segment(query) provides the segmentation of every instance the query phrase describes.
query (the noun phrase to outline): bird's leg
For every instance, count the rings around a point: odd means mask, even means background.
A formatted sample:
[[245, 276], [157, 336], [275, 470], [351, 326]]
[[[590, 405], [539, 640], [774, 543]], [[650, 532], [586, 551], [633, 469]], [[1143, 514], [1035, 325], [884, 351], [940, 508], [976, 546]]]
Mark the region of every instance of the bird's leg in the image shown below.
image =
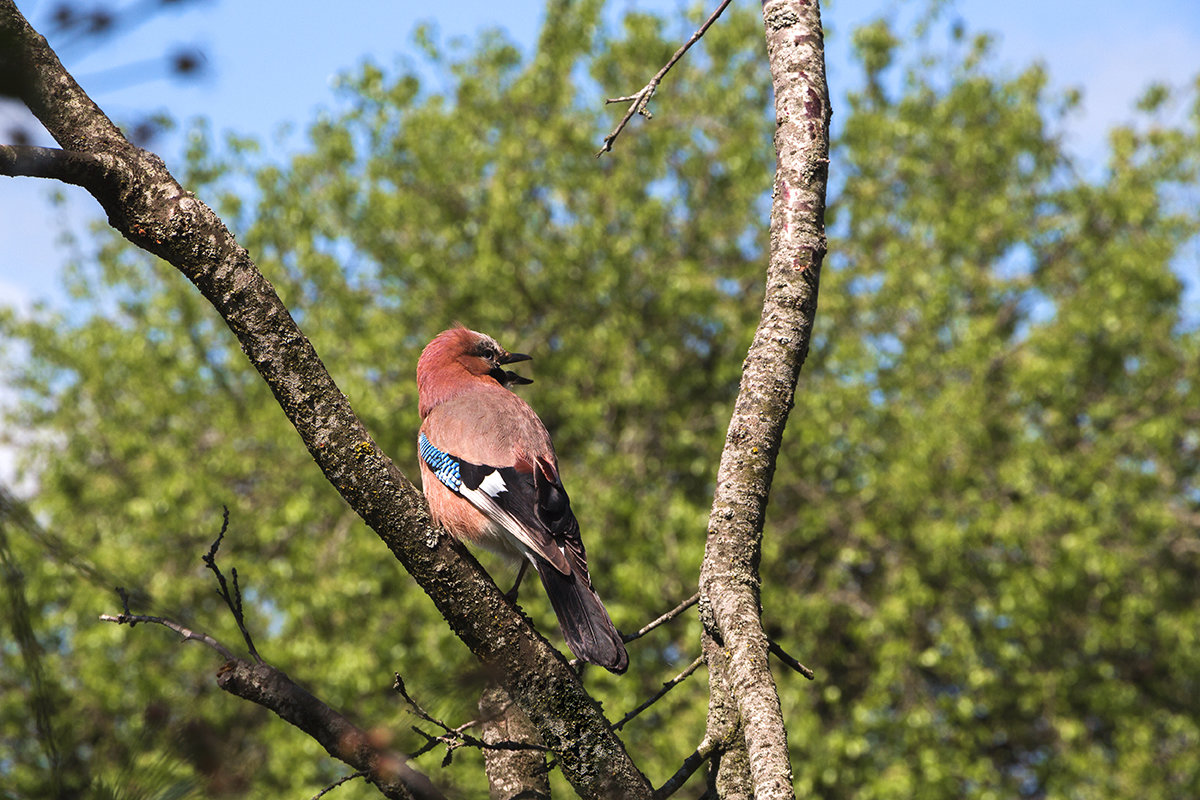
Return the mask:
[[528, 560], [522, 559], [521, 566], [515, 581], [511, 589], [506, 593], [506, 597], [511, 601], [516, 603], [518, 596], [518, 590], [524, 575], [529, 565]]

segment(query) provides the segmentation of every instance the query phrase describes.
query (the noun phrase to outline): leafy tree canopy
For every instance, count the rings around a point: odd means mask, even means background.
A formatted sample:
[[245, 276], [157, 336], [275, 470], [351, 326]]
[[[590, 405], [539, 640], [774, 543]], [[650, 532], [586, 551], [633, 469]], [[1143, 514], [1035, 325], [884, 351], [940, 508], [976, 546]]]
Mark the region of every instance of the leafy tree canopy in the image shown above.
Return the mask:
[[[763, 550], [763, 603], [772, 634], [819, 673], [816, 684], [780, 675], [798, 791], [828, 797], [1135, 797], [1200, 795], [1199, 671], [1200, 339], [1172, 267], [1196, 235], [1200, 106], [1180, 125], [1160, 118], [1165, 89], [1151, 90], [1139, 126], [1111, 132], [1109, 164], [1100, 180], [1083, 179], [1058, 144], [1073, 98], [1052, 93], [1039, 67], [1008, 75], [993, 64], [989, 40], [954, 31], [947, 49], [877, 23], [853, 34], [866, 79], [844, 108], [831, 170], [830, 239], [815, 339], [779, 464]], [[673, 25], [636, 13], [608, 30], [595, 2], [551, 5], [543, 38], [528, 58], [498, 32], [451, 50], [420, 30], [428, 65], [364, 66], [343, 81], [344, 111], [313, 123], [306, 152], [280, 164], [256, 142], [191, 130], [184, 183], [216, 205], [279, 291], [370, 429], [409, 475], [416, 475], [414, 363], [423, 343], [457, 319], [535, 357], [526, 395], [554, 433], [597, 583], [619, 627], [634, 629], [694, 591], [716, 463], [761, 293], [773, 125], [760, 22], [752, 9], [732, 9], [673, 72], [653, 124], [624, 133], [615, 158], [592, 156], [612, 117], [596, 98], [643, 84], [676, 46]], [[406, 708], [387, 690], [393, 670], [435, 715], [471, 719], [483, 678], [427, 600], [327, 484], [207, 303], [172, 269], [104, 232], [68, 275], [71, 305], [0, 317], [8, 380], [20, 398], [5, 427], [26, 439], [26, 467], [36, 478], [35, 519], [8, 517], [0, 547], [14, 644], [0, 649], [0, 776], [18, 797], [88, 784], [114, 796], [303, 796], [345, 772], [300, 732], [214, 688], [212, 653], [159, 632], [100, 624], [97, 614], [120, 609], [113, 585], [131, 589], [135, 611], [169, 614], [233, 644], [240, 639], [200, 563], [227, 504], [233, 521], [221, 558], [238, 567], [260, 652], [358, 721], [387, 727], [403, 750], [422, 745]], [[630, 751], [657, 786], [697, 744], [705, 721], [704, 678], [694, 678], [623, 729]], [[628, 675], [586, 677], [615, 719], [698, 654], [694, 617], [633, 645]], [[464, 749], [436, 777], [464, 796], [486, 796], [479, 755]], [[522, 604], [544, 632], [558, 636], [545, 598], [527, 589]], [[342, 797], [371, 797], [370, 786], [347, 784]]]

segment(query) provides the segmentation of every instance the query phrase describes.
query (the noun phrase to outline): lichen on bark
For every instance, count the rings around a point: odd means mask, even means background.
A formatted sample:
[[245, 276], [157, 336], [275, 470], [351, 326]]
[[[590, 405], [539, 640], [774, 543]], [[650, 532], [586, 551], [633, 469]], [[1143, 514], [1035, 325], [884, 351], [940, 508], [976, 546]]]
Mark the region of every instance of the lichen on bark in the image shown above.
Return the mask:
[[776, 98], [776, 172], [770, 227], [770, 251], [762, 316], [743, 368], [743, 375], [720, 463], [700, 579], [701, 611], [712, 691], [727, 694], [710, 702], [709, 735], [725, 733], [727, 709], [736, 708], [741, 735], [719, 750], [712, 763], [710, 781], [722, 797], [744, 794], [747, 787], [758, 798], [793, 798], [786, 732], [776, 688], [768, 663], [768, 643], [762, 627], [758, 569], [762, 550], [762, 529], [780, 441], [792, 405], [800, 368], [807, 353], [815, 314], [820, 267], [825, 252], [824, 215], [828, 157], [829, 102], [825, 73], [819, 5], [791, 0], [768, 0], [763, 7], [763, 21]]

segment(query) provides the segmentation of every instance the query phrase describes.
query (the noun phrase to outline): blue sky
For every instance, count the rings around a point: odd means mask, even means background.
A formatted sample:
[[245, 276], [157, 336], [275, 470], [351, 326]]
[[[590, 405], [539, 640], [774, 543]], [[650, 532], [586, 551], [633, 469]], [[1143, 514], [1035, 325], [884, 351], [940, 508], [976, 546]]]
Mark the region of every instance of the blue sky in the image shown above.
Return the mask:
[[[177, 12], [167, 13], [90, 54], [63, 50], [63, 60], [103, 109], [116, 117], [160, 109], [180, 120], [207, 115], [215, 128], [268, 137], [286, 122], [302, 129], [322, 107], [334, 107], [332, 78], [368, 57], [387, 65], [402, 53], [412, 53], [411, 31], [421, 21], [433, 21], [442, 36], [471, 35], [487, 27], [501, 27], [528, 49], [536, 39], [543, 3], [529, 0], [426, 3], [349, 0], [335, 10], [327, 2], [203, 0]], [[1144, 0], [1135, 7], [1115, 0], [1009, 0], [964, 0], [953, 6], [971, 29], [996, 32], [1001, 64], [1015, 69], [1037, 59], [1047, 64], [1056, 87], [1079, 86], [1085, 91], [1084, 111], [1073, 120], [1070, 141], [1077, 153], [1094, 158], [1103, 151], [1104, 131], [1131, 116], [1132, 102], [1152, 79], [1181, 87], [1200, 71], [1200, 2], [1196, 0]], [[38, 298], [55, 298], [64, 255], [55, 243], [64, 223], [78, 229], [100, 215], [98, 206], [82, 191], [37, 180], [0, 178], [0, 303], [24, 305]], [[854, 26], [879, 14], [897, 14], [915, 3], [836, 0], [823, 12], [833, 34], [828, 44], [831, 87], [836, 100], [859, 77], [847, 60], [847, 40]], [[151, 75], [122, 89], [111, 78], [113, 68], [146, 63], [172, 45], [201, 44], [208, 56], [208, 76], [190, 85]], [[613, 11], [642, 7], [677, 14], [686, 4], [677, 0], [614, 0]], [[47, 19], [52, 5], [48, 0], [18, 0], [17, 4], [36, 24]], [[154, 144], [170, 162], [178, 150], [178, 136]], [[65, 192], [68, 202], [58, 211], [46, 202], [53, 188]], [[659, 100], [659, 113], [666, 112], [669, 75]], [[0, 132], [15, 120], [0, 111]]]

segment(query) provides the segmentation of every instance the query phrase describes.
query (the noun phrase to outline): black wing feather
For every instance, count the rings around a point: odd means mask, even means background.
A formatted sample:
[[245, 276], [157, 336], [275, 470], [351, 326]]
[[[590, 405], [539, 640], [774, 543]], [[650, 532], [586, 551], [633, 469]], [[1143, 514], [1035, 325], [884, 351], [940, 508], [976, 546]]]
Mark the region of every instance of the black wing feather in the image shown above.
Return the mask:
[[[529, 556], [539, 574], [568, 645], [578, 657], [616, 672], [622, 672], [627, 668], [628, 658], [623, 641], [591, 583], [578, 522], [570, 507], [569, 497], [552, 464], [540, 458], [530, 472], [513, 466], [500, 468], [475, 464], [450, 456], [457, 464], [461, 484], [457, 491], [474, 504], [489, 503], [518, 524], [523, 535], [517, 538], [531, 546]], [[485, 505], [481, 509], [493, 516], [494, 512]]]

